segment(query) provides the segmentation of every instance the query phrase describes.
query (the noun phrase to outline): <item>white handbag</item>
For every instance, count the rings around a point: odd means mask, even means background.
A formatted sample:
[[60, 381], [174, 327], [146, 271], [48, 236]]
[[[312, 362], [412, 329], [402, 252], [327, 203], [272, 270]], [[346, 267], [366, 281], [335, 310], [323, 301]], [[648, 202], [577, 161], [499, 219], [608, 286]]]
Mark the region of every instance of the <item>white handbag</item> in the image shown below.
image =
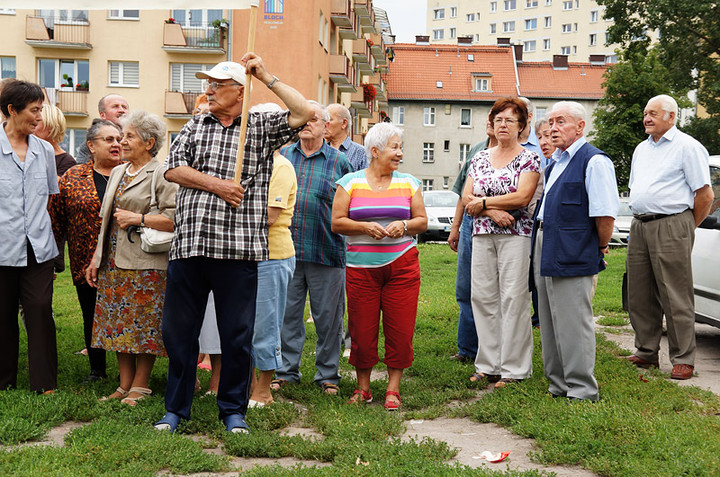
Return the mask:
[[[162, 231], [145, 226], [142, 226], [139, 231], [141, 240], [141, 249], [147, 253], [167, 253], [170, 249], [174, 233], [175, 232], [170, 232]], [[155, 192], [157, 170], [153, 174], [151, 184], [151, 195], [150, 210], [157, 207], [157, 200]]]

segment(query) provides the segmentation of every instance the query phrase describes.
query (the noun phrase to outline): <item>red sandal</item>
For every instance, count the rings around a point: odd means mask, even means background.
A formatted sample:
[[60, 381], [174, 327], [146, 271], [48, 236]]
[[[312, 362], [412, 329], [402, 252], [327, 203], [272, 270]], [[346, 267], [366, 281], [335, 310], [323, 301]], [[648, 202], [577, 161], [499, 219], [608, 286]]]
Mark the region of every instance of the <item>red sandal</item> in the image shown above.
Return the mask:
[[356, 389], [353, 394], [351, 398], [346, 402], [349, 404], [358, 404], [363, 403], [368, 404], [372, 402], [373, 398], [371, 392], [359, 389]]
[[[384, 406], [387, 411], [396, 411], [400, 408], [401, 404], [400, 393], [393, 391], [387, 391], [385, 395], [385, 401]], [[397, 398], [397, 402], [388, 399], [388, 396], [393, 396]]]

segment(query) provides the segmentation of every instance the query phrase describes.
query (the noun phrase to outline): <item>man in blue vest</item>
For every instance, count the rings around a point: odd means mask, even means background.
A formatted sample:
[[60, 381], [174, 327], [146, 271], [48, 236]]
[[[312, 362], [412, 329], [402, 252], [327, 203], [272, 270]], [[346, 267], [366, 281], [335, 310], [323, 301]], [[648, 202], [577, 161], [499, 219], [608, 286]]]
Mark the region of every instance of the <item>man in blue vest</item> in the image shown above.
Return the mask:
[[599, 400], [599, 388], [594, 376], [595, 350], [596, 345], [591, 302], [592, 298], [593, 276], [605, 268], [603, 257], [607, 252], [619, 204], [614, 166], [607, 155], [587, 142], [584, 136], [585, 108], [577, 102], [563, 101], [555, 104], [548, 115], [552, 143], [557, 147], [545, 172], [545, 187], [542, 201], [537, 211], [533, 237], [532, 277], [537, 288], [543, 361], [546, 376], [550, 382], [549, 393], [554, 397], [566, 397], [572, 400]]

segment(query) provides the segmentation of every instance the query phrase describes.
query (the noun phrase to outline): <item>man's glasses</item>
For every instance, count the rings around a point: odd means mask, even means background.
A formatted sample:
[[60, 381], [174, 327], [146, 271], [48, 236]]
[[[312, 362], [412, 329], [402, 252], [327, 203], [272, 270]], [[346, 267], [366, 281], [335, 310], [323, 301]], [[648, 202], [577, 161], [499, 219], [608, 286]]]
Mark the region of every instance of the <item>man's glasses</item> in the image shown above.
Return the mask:
[[108, 144], [113, 144], [114, 142], [121, 143], [123, 136], [106, 136], [104, 137], [95, 137], [91, 139], [94, 140], [103, 141]]
[[204, 90], [210, 89], [211, 91], [215, 92], [218, 88], [226, 86], [242, 86], [242, 85], [236, 82], [228, 83], [220, 83], [216, 81], [203, 81], [202, 84]]

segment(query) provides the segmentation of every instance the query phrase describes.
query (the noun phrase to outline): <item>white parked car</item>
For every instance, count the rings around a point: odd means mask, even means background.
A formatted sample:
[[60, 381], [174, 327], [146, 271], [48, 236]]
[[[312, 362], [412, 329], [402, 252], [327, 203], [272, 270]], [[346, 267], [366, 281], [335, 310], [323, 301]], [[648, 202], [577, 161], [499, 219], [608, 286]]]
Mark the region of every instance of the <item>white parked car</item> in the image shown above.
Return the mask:
[[428, 220], [428, 227], [426, 232], [420, 234], [419, 240], [423, 241], [432, 240], [447, 240], [450, 232], [458, 199], [458, 195], [454, 192], [446, 190], [439, 190], [437, 191], [427, 191], [423, 192], [423, 198]]
[[613, 233], [610, 242], [611, 245], [620, 246], [627, 246], [630, 232], [630, 226], [633, 216], [629, 206], [629, 199], [625, 198], [620, 198], [620, 207], [615, 221]]
[[710, 164], [711, 182], [715, 198], [708, 217], [696, 230], [695, 241], [692, 256], [693, 277], [695, 296], [695, 305], [696, 321], [710, 324], [720, 328], [720, 156], [710, 156]]

